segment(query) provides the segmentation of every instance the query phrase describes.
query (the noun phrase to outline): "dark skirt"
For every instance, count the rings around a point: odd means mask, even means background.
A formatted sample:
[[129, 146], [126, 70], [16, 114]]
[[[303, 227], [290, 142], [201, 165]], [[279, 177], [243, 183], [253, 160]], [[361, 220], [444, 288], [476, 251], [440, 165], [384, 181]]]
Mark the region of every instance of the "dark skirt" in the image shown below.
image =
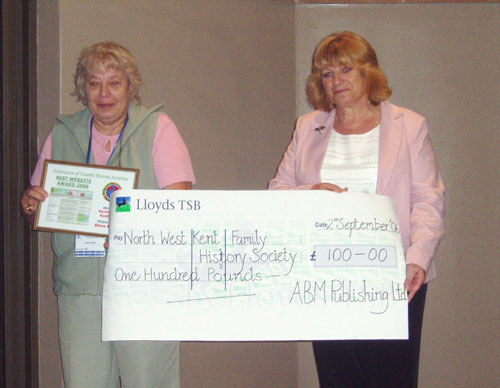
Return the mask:
[[346, 340], [314, 341], [313, 346], [317, 370], [321, 388], [417, 388], [419, 359], [423, 315], [427, 288], [426, 283], [421, 288], [410, 303], [408, 308], [409, 322], [409, 340]]

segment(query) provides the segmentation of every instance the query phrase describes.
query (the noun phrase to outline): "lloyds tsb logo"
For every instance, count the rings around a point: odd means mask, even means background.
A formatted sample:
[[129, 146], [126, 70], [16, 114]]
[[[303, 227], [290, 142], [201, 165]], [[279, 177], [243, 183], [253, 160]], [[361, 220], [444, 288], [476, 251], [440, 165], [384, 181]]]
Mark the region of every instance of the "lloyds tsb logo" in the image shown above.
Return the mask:
[[116, 200], [116, 207], [115, 211], [118, 212], [130, 212], [131, 208], [131, 197], [117, 197]]

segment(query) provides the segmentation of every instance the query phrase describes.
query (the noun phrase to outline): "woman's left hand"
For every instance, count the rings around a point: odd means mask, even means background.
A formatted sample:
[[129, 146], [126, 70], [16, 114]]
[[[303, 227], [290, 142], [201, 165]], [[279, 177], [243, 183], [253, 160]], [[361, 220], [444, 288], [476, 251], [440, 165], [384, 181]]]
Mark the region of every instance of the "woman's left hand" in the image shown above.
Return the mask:
[[421, 267], [415, 264], [407, 264], [406, 269], [406, 279], [404, 284], [405, 290], [409, 293], [408, 298], [408, 302], [410, 302], [416, 293], [421, 287], [424, 284], [426, 276], [426, 271]]
[[44, 201], [48, 198], [48, 194], [46, 190], [40, 186], [36, 186], [30, 185], [23, 194], [20, 200], [21, 207], [22, 213], [26, 220], [32, 224], [34, 223], [35, 219], [35, 215], [40, 203]]

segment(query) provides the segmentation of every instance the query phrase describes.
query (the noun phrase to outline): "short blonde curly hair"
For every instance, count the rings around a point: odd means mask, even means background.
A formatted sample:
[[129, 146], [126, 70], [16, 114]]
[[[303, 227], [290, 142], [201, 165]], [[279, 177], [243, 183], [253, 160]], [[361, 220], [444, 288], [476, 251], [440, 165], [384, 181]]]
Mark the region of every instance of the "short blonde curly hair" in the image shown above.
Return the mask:
[[366, 77], [368, 89], [369, 99], [372, 104], [377, 105], [382, 101], [386, 100], [391, 96], [392, 92], [388, 84], [387, 78], [384, 72], [379, 68], [377, 56], [373, 48], [364, 38], [350, 31], [345, 31], [340, 33], [334, 33], [326, 37], [318, 44], [313, 55], [311, 73], [308, 78], [307, 83], [307, 93], [310, 104], [316, 109], [322, 110], [328, 112], [335, 108], [335, 104], [329, 99], [324, 90], [322, 82], [322, 71], [325, 66], [330, 66], [336, 63], [345, 66], [356, 68]]
[[139, 88], [142, 82], [136, 62], [130, 52], [124, 47], [114, 42], [98, 42], [89, 47], [84, 48], [81, 52], [78, 60], [74, 77], [74, 84], [75, 88], [71, 95], [76, 96], [77, 101], [81, 101], [84, 106], [88, 106], [85, 86], [87, 77], [102, 67], [105, 69], [117, 69], [123, 71], [127, 76], [129, 83], [129, 88], [132, 100], [137, 104], [141, 104], [141, 98], [139, 92]]

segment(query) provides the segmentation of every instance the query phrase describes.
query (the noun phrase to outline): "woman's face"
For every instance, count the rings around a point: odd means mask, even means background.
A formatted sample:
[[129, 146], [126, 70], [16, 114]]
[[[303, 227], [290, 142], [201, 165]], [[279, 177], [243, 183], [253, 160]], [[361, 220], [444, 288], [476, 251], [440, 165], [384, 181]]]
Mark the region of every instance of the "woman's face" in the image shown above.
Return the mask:
[[130, 94], [128, 78], [124, 72], [120, 70], [111, 68], [107, 70], [101, 67], [98, 71], [87, 75], [85, 87], [88, 106], [94, 117], [94, 121], [97, 129], [104, 128], [109, 129], [125, 120], [131, 98]]
[[366, 77], [357, 69], [339, 64], [326, 65], [321, 72], [323, 88], [329, 100], [339, 108], [351, 106], [355, 106], [359, 104], [365, 104], [369, 102], [368, 90]]

